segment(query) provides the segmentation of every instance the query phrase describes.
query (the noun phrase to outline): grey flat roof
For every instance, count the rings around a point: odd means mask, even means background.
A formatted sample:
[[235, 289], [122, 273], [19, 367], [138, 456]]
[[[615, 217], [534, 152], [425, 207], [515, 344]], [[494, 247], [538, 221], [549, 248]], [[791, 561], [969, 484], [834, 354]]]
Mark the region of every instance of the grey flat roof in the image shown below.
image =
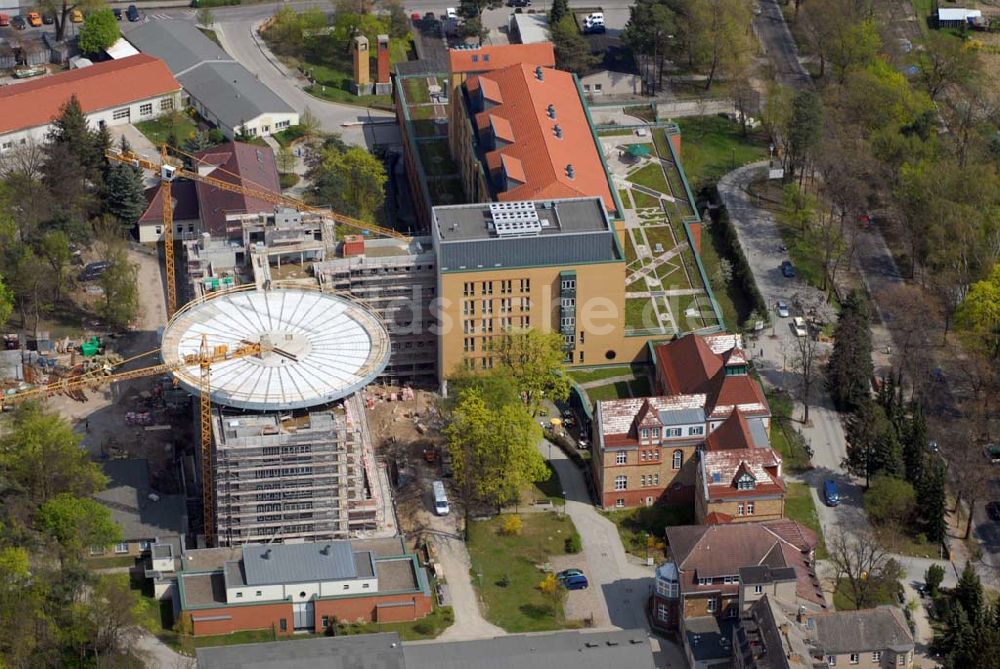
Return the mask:
[[313, 581], [332, 581], [370, 577], [374, 573], [371, 567], [371, 554], [367, 552], [359, 553], [368, 562], [367, 569], [359, 573], [358, 565], [350, 541], [330, 541], [294, 544], [246, 545], [242, 547], [242, 563], [247, 585], [259, 585]]
[[[187, 521], [186, 501], [183, 494], [164, 494], [153, 490], [149, 481], [148, 462], [142, 458], [109, 461], [103, 464], [103, 470], [109, 480], [107, 488], [95, 494], [95, 499], [110, 509], [113, 520], [122, 527], [125, 541], [150, 540], [164, 540], [185, 534]], [[157, 501], [150, 498], [151, 493]]]
[[403, 648], [407, 669], [607, 669], [611, 667], [634, 669], [652, 669], [654, 665], [648, 634], [645, 630], [616, 630], [600, 632], [571, 631], [550, 633], [511, 635], [489, 639], [451, 642], [421, 642], [404, 644]]
[[399, 637], [395, 632], [287, 641], [201, 648], [196, 650], [198, 669], [404, 669], [406, 665]]
[[441, 272], [468, 271], [508, 267], [567, 265], [601, 262], [623, 261], [622, 253], [601, 199], [594, 197], [535, 202], [535, 211], [541, 224], [539, 233], [519, 236], [501, 237], [491, 229], [492, 216], [489, 203], [438, 207], [433, 208], [433, 237], [438, 250], [438, 267]]
[[796, 581], [797, 577], [795, 570], [791, 567], [781, 568], [772, 568], [765, 565], [742, 567], [739, 570], [740, 583], [747, 585], [771, 583], [777, 581]]
[[695, 408], [681, 408], [669, 410], [662, 410], [658, 412], [658, 416], [661, 422], [665, 425], [682, 425], [704, 423], [706, 419], [703, 406]]
[[739, 620], [720, 620], [713, 615], [685, 619], [684, 623], [686, 632], [685, 645], [690, 648], [695, 661], [707, 661], [727, 659], [732, 656], [732, 646], [731, 642], [733, 627]]
[[190, 22], [175, 20], [149, 22], [128, 32], [126, 38], [141, 51], [162, 59], [188, 93], [206, 107], [226, 125], [237, 129], [241, 123], [267, 113], [294, 113], [294, 109], [202, 33]]

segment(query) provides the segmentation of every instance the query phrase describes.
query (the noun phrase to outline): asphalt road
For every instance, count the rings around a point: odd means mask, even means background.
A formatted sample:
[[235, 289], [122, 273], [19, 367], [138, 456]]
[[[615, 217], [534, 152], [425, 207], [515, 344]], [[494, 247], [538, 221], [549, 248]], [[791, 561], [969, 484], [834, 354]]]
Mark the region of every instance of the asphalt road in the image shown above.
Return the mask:
[[754, 18], [755, 31], [774, 67], [775, 77], [783, 84], [797, 88], [813, 86], [811, 78], [799, 61], [797, 47], [786, 23], [776, 0], [759, 0], [760, 13]]

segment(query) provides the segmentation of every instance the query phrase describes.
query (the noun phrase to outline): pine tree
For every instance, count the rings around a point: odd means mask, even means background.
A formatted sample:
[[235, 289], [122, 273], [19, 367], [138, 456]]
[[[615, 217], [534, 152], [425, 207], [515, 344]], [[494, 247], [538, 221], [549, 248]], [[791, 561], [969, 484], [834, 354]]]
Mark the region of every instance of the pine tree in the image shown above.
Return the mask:
[[144, 191], [142, 175], [139, 169], [125, 163], [116, 163], [111, 166], [107, 182], [107, 207], [109, 212], [117, 217], [125, 227], [133, 226], [145, 210], [147, 205]]
[[967, 561], [955, 589], [955, 600], [965, 612], [970, 623], [978, 624], [983, 613], [984, 597], [980, 579], [973, 566], [971, 561]]
[[569, 14], [569, 9], [568, 0], [553, 0], [548, 19], [550, 25], [556, 25], [565, 16]]
[[874, 448], [872, 466], [872, 474], [882, 473], [898, 478], [904, 477], [905, 469], [902, 450], [895, 425], [884, 417], [878, 426], [878, 434]]
[[856, 408], [869, 397], [870, 380], [873, 374], [873, 365], [871, 357], [871, 347], [870, 314], [868, 303], [862, 295], [856, 291], [852, 291], [845, 300], [834, 331], [834, 346], [826, 369], [828, 386], [836, 406], [843, 411], [849, 411]]
[[935, 640], [935, 644], [946, 657], [946, 666], [956, 667], [963, 666], [968, 647], [972, 629], [967, 613], [962, 606], [951, 606], [946, 614], [944, 629], [940, 637]]
[[881, 434], [880, 425], [884, 419], [881, 408], [872, 401], [868, 400], [860, 404], [848, 418], [846, 427], [847, 455], [842, 465], [852, 474], [864, 477], [868, 488], [871, 477], [877, 472], [874, 468], [876, 444]]
[[947, 533], [946, 514], [945, 469], [943, 464], [938, 460], [933, 460], [930, 464], [923, 476], [923, 484], [919, 490], [921, 512], [926, 522], [926, 533], [928, 540], [937, 543], [943, 542]]
[[907, 422], [905, 432], [903, 436], [903, 455], [906, 472], [906, 478], [915, 488], [920, 489], [925, 473], [925, 467], [924, 463], [927, 440], [927, 430], [926, 421], [920, 404], [914, 404], [912, 418]]

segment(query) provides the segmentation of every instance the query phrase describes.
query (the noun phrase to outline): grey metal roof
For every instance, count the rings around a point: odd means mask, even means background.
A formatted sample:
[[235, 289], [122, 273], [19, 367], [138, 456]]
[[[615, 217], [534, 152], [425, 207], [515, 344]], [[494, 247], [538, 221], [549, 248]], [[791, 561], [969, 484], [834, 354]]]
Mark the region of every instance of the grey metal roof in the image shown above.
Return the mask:
[[197, 649], [196, 656], [199, 669], [404, 669], [406, 665], [398, 633], [382, 633], [227, 646]]
[[781, 568], [772, 568], [764, 565], [757, 566], [741, 567], [739, 570], [739, 578], [741, 583], [745, 585], [764, 584], [771, 583], [777, 581], [794, 581], [798, 578], [793, 567]]
[[192, 22], [176, 20], [156, 21], [146, 23], [129, 31], [124, 37], [140, 50], [164, 60], [172, 73], [176, 76], [204, 62], [221, 61], [235, 62], [229, 54], [199, 31]]
[[572, 198], [522, 203], [477, 203], [434, 207], [432, 213], [434, 221], [433, 237], [441, 243], [475, 240], [498, 240], [496, 233], [491, 228], [492, 221], [491, 204], [509, 205], [534, 204], [534, 213], [538, 216], [542, 229], [533, 239], [549, 236], [559, 236], [577, 233], [614, 231], [601, 199], [597, 197], [585, 198]]
[[364, 574], [359, 574], [350, 540], [293, 544], [245, 545], [242, 549], [242, 561], [247, 585], [259, 585], [313, 581], [330, 581], [363, 578]]
[[584, 263], [607, 262], [622, 260], [614, 239], [614, 233], [529, 237], [462, 242], [442, 244], [439, 249], [439, 267], [441, 272], [467, 271], [507, 267], [569, 265]]
[[608, 632], [587, 632], [573, 631], [550, 633], [511, 635], [489, 639], [451, 642], [421, 642], [404, 644], [403, 649], [407, 669], [606, 669], [610, 667], [641, 669], [655, 667], [647, 631], [643, 630], [617, 630]]
[[882, 606], [873, 609], [817, 614], [814, 618], [816, 644], [826, 654], [838, 654], [854, 652], [864, 652], [889, 649], [896, 650], [912, 650], [914, 646], [913, 639], [903, 620], [900, 610], [893, 606]]
[[770, 446], [767, 429], [765, 426], [762, 418], [748, 418], [747, 422], [754, 446], [762, 448]]
[[170, 20], [150, 22], [128, 32], [127, 39], [140, 50], [164, 60], [183, 88], [229, 127], [238, 128], [240, 124], [267, 113], [294, 113], [294, 109], [202, 33], [190, 22]]
[[237, 128], [244, 122], [268, 113], [294, 113], [294, 109], [269, 88], [254, 77], [240, 64], [233, 62], [214, 62], [203, 64], [176, 78], [192, 97], [198, 100], [226, 125]]
[[94, 495], [96, 500], [110, 509], [113, 520], [122, 527], [124, 541], [135, 541], [159, 539], [164, 540], [186, 534], [187, 514], [184, 495], [159, 493], [152, 488], [149, 479], [147, 460], [142, 458], [107, 461], [103, 466], [104, 472], [109, 479], [108, 487]]
[[658, 416], [661, 422], [665, 425], [683, 425], [704, 423], [706, 419], [703, 406], [695, 408], [680, 408], [668, 411], [662, 411], [658, 412]]

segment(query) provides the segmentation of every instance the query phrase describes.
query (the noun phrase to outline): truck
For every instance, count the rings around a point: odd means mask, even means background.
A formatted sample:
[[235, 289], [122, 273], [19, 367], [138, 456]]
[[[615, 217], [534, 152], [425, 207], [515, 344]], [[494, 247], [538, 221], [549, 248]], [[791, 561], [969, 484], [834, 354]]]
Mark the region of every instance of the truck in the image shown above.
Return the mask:
[[449, 514], [450, 510], [449, 504], [445, 487], [443, 482], [439, 480], [434, 480], [432, 486], [432, 490], [434, 501], [434, 511], [437, 516], [445, 516]]

